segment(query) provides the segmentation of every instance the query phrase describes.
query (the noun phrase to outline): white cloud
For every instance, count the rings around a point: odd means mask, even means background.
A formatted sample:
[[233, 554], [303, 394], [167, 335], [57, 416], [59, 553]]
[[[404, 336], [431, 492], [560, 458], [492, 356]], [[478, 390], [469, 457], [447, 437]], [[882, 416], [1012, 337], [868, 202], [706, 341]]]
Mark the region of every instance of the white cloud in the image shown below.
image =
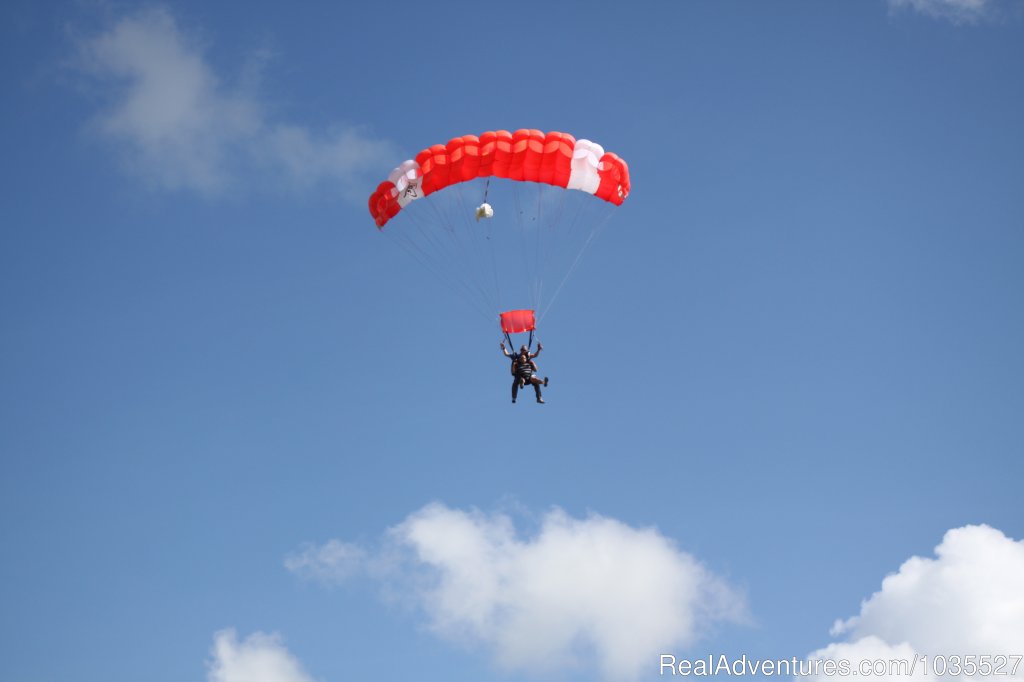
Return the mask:
[[283, 645], [277, 635], [270, 635], [259, 632], [252, 634], [243, 641], [239, 642], [234, 630], [223, 630], [215, 634], [212, 658], [208, 663], [207, 682], [313, 682], [313, 678], [306, 673], [299, 662]]
[[332, 540], [321, 546], [307, 545], [299, 552], [290, 555], [284, 560], [287, 569], [301, 576], [327, 583], [340, 582], [348, 578], [361, 569], [367, 558], [366, 552], [357, 546], [336, 540]]
[[244, 83], [234, 86], [225, 83], [204, 58], [203, 49], [181, 30], [168, 10], [156, 7], [121, 19], [108, 30], [81, 43], [78, 65], [97, 80], [110, 102], [94, 121], [96, 131], [119, 146], [130, 169], [158, 186], [169, 189], [189, 189], [212, 194], [243, 183], [257, 168], [263, 184], [274, 186], [305, 187], [323, 182], [332, 183], [349, 196], [361, 196], [369, 183], [361, 174], [386, 167], [398, 157], [389, 142], [372, 137], [360, 127], [340, 126], [325, 132], [316, 132], [295, 124], [271, 121], [253, 85]]
[[[1014, 541], [996, 529], [981, 525], [949, 530], [935, 551], [936, 558], [912, 557], [901, 566], [898, 572], [884, 578], [881, 589], [861, 604], [860, 614], [835, 624], [831, 634], [848, 636], [849, 643], [836, 645], [840, 651], [867, 641], [872, 646], [904, 647], [923, 655], [999, 655], [1020, 654], [1024, 636], [1024, 541]], [[1018, 669], [1017, 677], [1024, 680], [1024, 669]]]
[[441, 637], [460, 643], [480, 642], [492, 650], [500, 667], [543, 673], [595, 664], [608, 679], [634, 679], [645, 669], [654, 669], [661, 653], [693, 643], [717, 621], [743, 621], [746, 615], [745, 600], [741, 595], [654, 529], [636, 529], [615, 520], [595, 515], [577, 520], [557, 509], [545, 515], [537, 532], [530, 538], [519, 537], [509, 516], [460, 511], [435, 503], [416, 512], [386, 534], [389, 542], [408, 553], [407, 563], [380, 574], [389, 587], [403, 585], [428, 618], [430, 628]]
[[[838, 664], [843, 661], [849, 662], [851, 673], [843, 677], [851, 677], [855, 669], [858, 679], [867, 679], [873, 682], [928, 682], [935, 679], [933, 675], [926, 673], [924, 666], [919, 664], [910, 668], [918, 652], [905, 643], [891, 645], [874, 636], [866, 636], [854, 642], [835, 643], [811, 653], [808, 657], [809, 661], [834, 661]], [[817, 673], [800, 679], [816, 682], [834, 682], [837, 675], [829, 675], [820, 669]], [[907, 662], [906, 667], [900, 667], [903, 661]], [[889, 662], [900, 662], [893, 665]]]
[[948, 20], [956, 24], [976, 23], [990, 15], [993, 10], [993, 0], [889, 0], [889, 7], [894, 10], [912, 10], [933, 18]]

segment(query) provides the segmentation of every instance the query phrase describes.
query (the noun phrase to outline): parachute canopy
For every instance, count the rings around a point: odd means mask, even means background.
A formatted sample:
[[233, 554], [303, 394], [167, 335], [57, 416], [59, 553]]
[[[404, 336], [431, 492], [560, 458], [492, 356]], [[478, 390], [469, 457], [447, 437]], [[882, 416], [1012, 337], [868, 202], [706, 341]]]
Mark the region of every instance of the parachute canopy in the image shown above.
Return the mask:
[[560, 132], [544, 132], [533, 129], [520, 129], [513, 133], [503, 130], [486, 132], [479, 136], [469, 135], [453, 138], [445, 145], [437, 144], [421, 151], [414, 160], [407, 160], [394, 169], [369, 197], [369, 211], [380, 229], [411, 202], [452, 185], [484, 177], [506, 178], [510, 180], [540, 183], [585, 192], [616, 205], [621, 204], [630, 192], [628, 165], [615, 154], [605, 151], [601, 145]]
[[[501, 130], [455, 137], [446, 144], [430, 146], [394, 169], [369, 197], [368, 208], [381, 234], [398, 243], [412, 258], [492, 322], [498, 315], [504, 333], [533, 332], [579, 263], [588, 245], [631, 192], [628, 164], [596, 143], [561, 132], [522, 129], [512, 132]], [[403, 216], [383, 229], [399, 212]]]
[[521, 333], [535, 330], [536, 323], [534, 310], [513, 310], [500, 313], [500, 322], [502, 331], [506, 334]]

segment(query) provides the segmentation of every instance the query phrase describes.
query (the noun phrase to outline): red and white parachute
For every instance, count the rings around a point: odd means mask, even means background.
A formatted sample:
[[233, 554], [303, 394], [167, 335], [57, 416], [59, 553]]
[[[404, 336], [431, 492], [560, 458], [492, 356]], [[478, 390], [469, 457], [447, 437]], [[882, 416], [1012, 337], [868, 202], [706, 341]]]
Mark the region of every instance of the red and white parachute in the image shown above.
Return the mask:
[[[379, 229], [396, 238], [412, 255], [448, 285], [468, 295], [471, 302], [489, 318], [505, 308], [519, 306], [500, 318], [504, 332], [509, 313], [516, 313], [516, 331], [529, 331], [534, 324], [533, 314], [543, 303], [550, 304], [579, 260], [583, 250], [611, 214], [605, 209], [620, 205], [630, 194], [629, 166], [614, 153], [606, 152], [601, 145], [566, 133], [523, 129], [513, 132], [502, 130], [462, 136], [428, 148], [396, 167], [369, 197], [369, 210]], [[383, 229], [400, 212], [409, 216], [408, 223]], [[544, 285], [553, 277], [562, 279], [553, 292]], [[523, 328], [521, 313], [529, 313], [530, 329]]]

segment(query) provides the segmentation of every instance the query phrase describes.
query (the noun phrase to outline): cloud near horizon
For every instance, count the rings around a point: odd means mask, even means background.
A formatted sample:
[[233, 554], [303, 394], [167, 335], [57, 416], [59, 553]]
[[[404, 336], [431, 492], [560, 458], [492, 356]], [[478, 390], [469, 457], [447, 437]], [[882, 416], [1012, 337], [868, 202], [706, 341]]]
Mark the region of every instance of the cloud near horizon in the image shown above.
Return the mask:
[[[520, 537], [509, 516], [459, 510], [432, 503], [387, 531], [381, 549], [375, 552], [334, 540], [320, 546], [308, 545], [284, 562], [297, 575], [332, 584], [363, 572], [412, 597], [438, 635], [461, 643], [478, 642], [488, 645], [503, 668], [550, 673], [579, 667], [580, 659], [596, 661], [606, 679], [635, 680], [662, 653], [695, 642], [716, 621], [742, 622], [747, 618], [745, 599], [654, 529], [634, 529], [620, 522], [596, 515], [576, 520], [557, 508], [545, 515], [532, 537]], [[948, 530], [933, 557], [911, 557], [883, 581], [880, 589], [863, 602], [857, 615], [835, 623], [830, 634], [848, 637], [811, 653], [807, 659], [875, 663], [945, 655], [1015, 655], [1024, 639], [1024, 541], [1016, 541], [989, 526], [977, 525]], [[231, 629], [217, 633], [207, 682], [312, 682], [275, 635], [254, 634], [240, 643]], [[932, 682], [942, 677], [918, 667], [912, 676], [900, 671], [860, 676], [883, 682]], [[1024, 680], [1024, 664], [1013, 675], [999, 679]], [[817, 682], [836, 679], [837, 675], [810, 675]], [[396, 551], [408, 554], [396, 562]]]
[[[935, 558], [911, 556], [895, 573], [884, 578], [880, 590], [863, 602], [858, 615], [836, 622], [831, 631], [832, 636], [847, 636], [847, 641], [832, 644], [809, 655], [809, 659], [847, 659], [855, 661], [877, 659], [913, 659], [915, 653], [932, 657], [938, 655], [1019, 655], [1024, 638], [1024, 541], [1015, 541], [985, 524], [949, 530], [935, 550]], [[1001, 679], [1024, 679], [1023, 663], [1017, 669], [1016, 676]], [[920, 667], [914, 679], [936, 679], [934, 674], [925, 676]], [[873, 679], [905, 679], [906, 675], [883, 675]]]
[[[610, 518], [594, 515], [576, 520], [557, 508], [547, 513], [532, 537], [521, 537], [509, 516], [454, 509], [431, 503], [386, 532], [383, 550], [362, 555], [362, 566], [388, 589], [408, 593], [435, 634], [452, 642], [484, 644], [502, 669], [546, 673], [596, 666], [607, 679], [633, 680], [645, 670], [655, 670], [661, 653], [692, 644], [719, 622], [745, 622], [747, 611], [745, 597], [653, 528], [637, 529]], [[308, 547], [286, 559], [286, 566], [296, 574], [330, 582], [352, 575], [361, 549], [333, 540], [322, 547]], [[339, 576], [331, 575], [331, 566], [338, 566]]]
[[314, 682], [296, 658], [284, 647], [278, 635], [256, 632], [240, 642], [234, 630], [227, 629], [215, 633], [211, 653], [212, 657], [207, 663], [207, 682]]
[[251, 184], [298, 189], [325, 183], [336, 187], [345, 196], [362, 199], [367, 182], [363, 174], [383, 168], [398, 157], [393, 144], [370, 135], [363, 127], [339, 124], [325, 131], [315, 131], [298, 124], [272, 121], [254, 86], [245, 79], [233, 86], [215, 73], [196, 41], [182, 31], [170, 11], [157, 6], [122, 18], [105, 31], [81, 41], [75, 65], [89, 75], [106, 99], [106, 107], [93, 119], [91, 129], [116, 145], [128, 169], [156, 187], [172, 190], [190, 190], [210, 195]]

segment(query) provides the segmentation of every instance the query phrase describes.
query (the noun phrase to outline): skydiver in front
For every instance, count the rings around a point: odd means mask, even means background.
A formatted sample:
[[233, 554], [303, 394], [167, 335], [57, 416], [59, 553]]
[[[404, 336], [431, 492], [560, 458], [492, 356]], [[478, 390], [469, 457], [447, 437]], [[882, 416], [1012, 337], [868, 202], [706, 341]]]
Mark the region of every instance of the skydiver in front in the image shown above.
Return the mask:
[[519, 389], [523, 387], [528, 383], [534, 387], [537, 403], [544, 403], [541, 392], [541, 386], [548, 386], [548, 377], [541, 379], [537, 376], [538, 368], [533, 358], [537, 357], [542, 349], [542, 345], [538, 343], [537, 351], [531, 354], [527, 346], [522, 346], [516, 355], [509, 354], [503, 341], [500, 346], [504, 356], [512, 359], [511, 372], [514, 378], [512, 386], [512, 403], [516, 402]]

